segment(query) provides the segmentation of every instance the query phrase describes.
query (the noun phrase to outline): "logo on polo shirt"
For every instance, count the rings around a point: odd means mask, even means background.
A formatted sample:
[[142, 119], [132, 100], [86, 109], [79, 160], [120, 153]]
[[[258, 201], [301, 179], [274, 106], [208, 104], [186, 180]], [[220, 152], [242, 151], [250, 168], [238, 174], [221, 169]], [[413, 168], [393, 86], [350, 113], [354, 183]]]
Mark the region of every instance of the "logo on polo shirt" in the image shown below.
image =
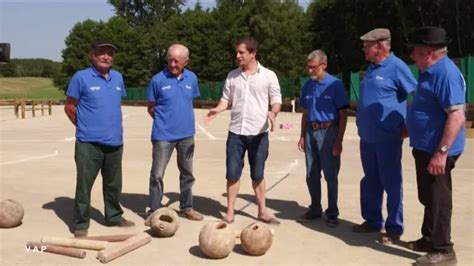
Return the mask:
[[327, 95], [324, 95], [324, 99], [331, 99], [331, 96]]
[[378, 76], [374, 77], [378, 80], [384, 80], [384, 78], [380, 76], [376, 75]]
[[167, 86], [165, 86], [160, 89], [162, 90], [167, 90], [171, 89], [171, 86], [169, 85]]
[[93, 91], [99, 91], [100, 90], [100, 86], [93, 86], [95, 87], [90, 87], [90, 90]]
[[121, 91], [121, 88], [120, 87], [116, 87], [116, 90]]
[[187, 88], [185, 89], [192, 89], [192, 87], [188, 85], [184, 86]]

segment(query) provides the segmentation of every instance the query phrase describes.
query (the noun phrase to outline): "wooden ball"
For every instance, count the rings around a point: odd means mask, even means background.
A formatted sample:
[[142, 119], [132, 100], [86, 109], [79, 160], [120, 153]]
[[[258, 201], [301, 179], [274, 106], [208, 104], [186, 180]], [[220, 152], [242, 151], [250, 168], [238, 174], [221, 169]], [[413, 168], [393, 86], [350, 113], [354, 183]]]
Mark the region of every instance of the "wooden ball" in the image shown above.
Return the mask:
[[22, 206], [19, 202], [16, 201], [11, 199], [7, 199], [0, 202], [0, 228], [9, 228], [17, 226], [21, 224], [24, 214], [24, 210]]
[[255, 222], [246, 227], [241, 233], [240, 237], [242, 246], [245, 252], [249, 254], [249, 255], [258, 256], [265, 254], [271, 246], [273, 237], [270, 228], [266, 224]]
[[162, 207], [153, 213], [150, 219], [150, 223], [151, 231], [153, 236], [162, 237], [170, 237], [175, 234], [179, 227], [179, 219], [177, 213], [172, 209], [166, 207]]
[[233, 249], [235, 245], [235, 237], [234, 233], [226, 223], [222, 222], [212, 222], [205, 225], [202, 229], [199, 235], [199, 244], [200, 248], [205, 255], [211, 258], [218, 259], [223, 258], [228, 256]]

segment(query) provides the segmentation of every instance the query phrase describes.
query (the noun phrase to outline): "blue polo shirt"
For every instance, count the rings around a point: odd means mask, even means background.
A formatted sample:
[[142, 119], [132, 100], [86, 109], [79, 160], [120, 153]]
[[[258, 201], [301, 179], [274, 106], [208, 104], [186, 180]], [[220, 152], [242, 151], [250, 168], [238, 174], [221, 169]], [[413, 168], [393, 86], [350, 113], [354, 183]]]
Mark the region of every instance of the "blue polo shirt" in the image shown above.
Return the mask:
[[[444, 130], [447, 118], [447, 111], [452, 106], [461, 105], [465, 105], [466, 83], [461, 73], [458, 68], [448, 56], [445, 56], [420, 74], [415, 96], [414, 95], [413, 103], [409, 109], [407, 119], [407, 125], [409, 132], [410, 140], [410, 144], [413, 148], [427, 152], [431, 154], [435, 152], [440, 143]], [[464, 149], [465, 139], [465, 129], [463, 126], [453, 145], [449, 148], [448, 156], [458, 155], [462, 153]]]
[[92, 142], [110, 146], [118, 146], [123, 144], [122, 112], [121, 111], [121, 98], [126, 96], [126, 91], [122, 75], [118, 72], [113, 70], [109, 70], [109, 76], [107, 80], [101, 75], [97, 71], [93, 66], [79, 71], [74, 74], [69, 84], [66, 95], [79, 100], [77, 107], [76, 139], [82, 142]]
[[358, 133], [362, 141], [372, 143], [384, 141], [399, 140], [401, 128], [403, 127], [406, 114], [406, 101], [407, 97], [416, 87], [417, 83], [408, 66], [401, 60], [392, 53], [379, 64], [370, 64], [360, 85], [360, 92], [357, 110], [356, 122], [358, 129]]
[[299, 105], [303, 108], [307, 110], [307, 122], [328, 122], [332, 121], [337, 122], [339, 119], [339, 111], [340, 109], [349, 107], [349, 102], [342, 82], [330, 74], [326, 73], [324, 78], [320, 81], [311, 79], [307, 81], [301, 90], [300, 95]]
[[182, 74], [179, 79], [166, 69], [152, 77], [148, 90], [148, 101], [155, 103], [154, 116], [151, 139], [154, 141], [173, 141], [189, 137], [195, 135], [195, 121], [193, 109], [193, 99], [200, 96], [197, 76], [191, 71], [184, 69]]

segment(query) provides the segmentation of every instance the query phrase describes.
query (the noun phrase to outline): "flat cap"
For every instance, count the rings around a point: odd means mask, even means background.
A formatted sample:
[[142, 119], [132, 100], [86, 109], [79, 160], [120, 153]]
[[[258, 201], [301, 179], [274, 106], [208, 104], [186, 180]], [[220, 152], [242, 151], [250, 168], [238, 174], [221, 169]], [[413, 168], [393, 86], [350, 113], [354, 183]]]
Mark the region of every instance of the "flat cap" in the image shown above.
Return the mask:
[[114, 49], [115, 50], [117, 50], [116, 46], [112, 44], [113, 43], [109, 40], [105, 40], [101, 39], [103, 40], [96, 40], [92, 42], [90, 47], [91, 49], [92, 50], [99, 47], [110, 47]]
[[385, 28], [376, 28], [366, 33], [360, 37], [360, 40], [365, 41], [377, 41], [388, 40], [391, 38], [390, 34], [390, 30]]

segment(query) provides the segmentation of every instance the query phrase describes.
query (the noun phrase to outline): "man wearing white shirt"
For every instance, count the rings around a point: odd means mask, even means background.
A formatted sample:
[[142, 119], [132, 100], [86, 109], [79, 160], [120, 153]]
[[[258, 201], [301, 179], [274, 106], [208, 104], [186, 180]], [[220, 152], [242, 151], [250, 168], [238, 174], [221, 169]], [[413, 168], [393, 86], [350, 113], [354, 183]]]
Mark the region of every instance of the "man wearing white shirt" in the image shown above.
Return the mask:
[[[280, 223], [267, 211], [265, 203], [265, 190], [264, 169], [269, 147], [268, 130], [273, 131], [276, 117], [281, 107], [281, 93], [279, 84], [276, 74], [272, 71], [262, 66], [256, 59], [258, 44], [256, 40], [250, 37], [239, 39], [235, 45], [236, 53], [236, 58], [239, 68], [232, 70], [227, 76], [221, 100], [215, 108], [210, 109], [205, 119], [205, 123], [209, 123], [219, 113], [227, 109], [231, 105], [231, 117], [226, 147], [226, 162], [227, 198], [228, 208], [223, 221], [229, 223], [234, 222], [234, 207], [240, 184], [240, 178], [244, 164], [244, 157], [247, 150], [250, 167], [250, 173], [258, 207], [258, 220], [268, 223]], [[267, 110], [270, 103], [271, 111]]]

